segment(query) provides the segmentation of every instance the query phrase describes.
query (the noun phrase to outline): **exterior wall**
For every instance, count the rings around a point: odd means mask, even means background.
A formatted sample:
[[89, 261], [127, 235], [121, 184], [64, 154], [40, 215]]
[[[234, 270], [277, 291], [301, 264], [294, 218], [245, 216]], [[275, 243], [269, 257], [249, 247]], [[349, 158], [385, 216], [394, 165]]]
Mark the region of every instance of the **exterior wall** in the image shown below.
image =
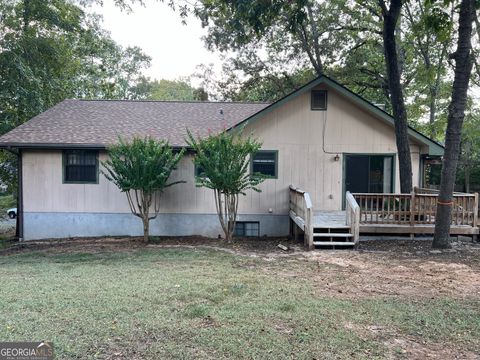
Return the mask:
[[[375, 118], [333, 90], [328, 88], [328, 109], [324, 111], [310, 111], [310, 92], [301, 95], [280, 107], [268, 113], [261, 119], [248, 125], [244, 130], [245, 134], [253, 133], [263, 144], [262, 148], [266, 150], [278, 150], [278, 179], [267, 179], [261, 186], [262, 193], [250, 192], [240, 200], [239, 213], [254, 220], [260, 219], [260, 235], [285, 235], [288, 231], [288, 188], [291, 183], [310, 192], [315, 210], [337, 210], [342, 208], [343, 178], [343, 154], [355, 153], [374, 154], [397, 154], [393, 127]], [[141, 221], [131, 215], [125, 195], [100, 174], [98, 184], [62, 184], [62, 151], [23, 151], [24, 225], [25, 239], [74, 236], [123, 235], [141, 235]], [[194, 168], [191, 155], [186, 155], [172, 176], [172, 180], [183, 180], [187, 182], [168, 188], [162, 195], [161, 215], [152, 222], [152, 235], [178, 235], [197, 234], [209, 236], [216, 236], [221, 233], [215, 213], [215, 207], [212, 190], [196, 187], [194, 181]], [[412, 140], [412, 153], [414, 186], [419, 184], [420, 153], [426, 150]], [[395, 191], [399, 190], [398, 158], [395, 160]], [[100, 160], [107, 159], [104, 151], [100, 156]], [[340, 161], [333, 160], [336, 154], [340, 154]]]
[[[395, 138], [393, 127], [375, 118], [331, 89], [328, 89], [328, 104], [327, 111], [310, 111], [310, 93], [304, 94], [266, 115], [266, 117], [247, 127], [246, 131], [250, 131], [263, 141], [263, 149], [279, 150], [279, 175], [277, 180], [267, 180], [261, 187], [263, 192], [259, 194], [252, 194], [252, 201], [259, 210], [272, 207], [275, 213], [284, 213], [288, 211], [288, 187], [291, 183], [309, 192], [315, 209], [330, 210], [338, 210], [342, 208], [343, 183], [343, 154], [395, 154], [395, 172], [394, 191], [399, 191], [399, 172]], [[419, 185], [420, 153], [427, 149], [422, 149], [421, 145], [411, 141], [413, 177], [414, 187]], [[341, 156], [339, 161], [333, 160], [337, 154]]]

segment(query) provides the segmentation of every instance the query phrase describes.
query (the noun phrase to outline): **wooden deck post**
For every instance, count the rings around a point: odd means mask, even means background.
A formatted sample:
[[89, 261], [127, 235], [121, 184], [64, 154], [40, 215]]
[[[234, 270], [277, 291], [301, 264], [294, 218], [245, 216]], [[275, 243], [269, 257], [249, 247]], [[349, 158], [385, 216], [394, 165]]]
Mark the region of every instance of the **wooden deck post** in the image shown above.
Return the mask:
[[478, 215], [479, 199], [479, 195], [478, 193], [474, 193], [474, 201], [473, 218], [473, 227], [478, 227]]
[[313, 218], [313, 209], [310, 207], [311, 208], [307, 209], [304, 235], [306, 238], [306, 246], [307, 250], [314, 250], [313, 233], [313, 224], [312, 226]]

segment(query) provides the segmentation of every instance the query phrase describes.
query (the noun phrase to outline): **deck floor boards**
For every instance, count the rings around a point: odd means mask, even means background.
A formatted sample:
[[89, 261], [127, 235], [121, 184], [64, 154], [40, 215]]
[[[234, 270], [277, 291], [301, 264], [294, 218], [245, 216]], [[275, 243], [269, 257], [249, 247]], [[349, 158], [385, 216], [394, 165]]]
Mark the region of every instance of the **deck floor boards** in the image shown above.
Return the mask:
[[346, 227], [346, 211], [319, 211], [314, 213], [313, 220], [313, 227], [322, 228], [339, 228]]

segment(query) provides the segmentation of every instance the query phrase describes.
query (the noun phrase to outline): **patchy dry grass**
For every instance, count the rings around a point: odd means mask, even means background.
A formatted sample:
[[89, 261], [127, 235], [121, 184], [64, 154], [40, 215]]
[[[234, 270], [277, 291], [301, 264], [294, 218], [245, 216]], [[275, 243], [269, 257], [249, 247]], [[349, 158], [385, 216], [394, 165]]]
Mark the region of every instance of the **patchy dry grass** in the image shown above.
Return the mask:
[[[100, 359], [253, 358], [294, 359], [395, 358], [475, 358], [480, 352], [480, 302], [473, 289], [466, 296], [461, 287], [444, 293], [429, 291], [429, 280], [438, 281], [436, 273], [421, 283], [409, 282], [401, 265], [421, 272], [425, 262], [417, 258], [389, 259], [387, 255], [350, 252], [317, 252], [308, 255], [301, 253], [288, 256], [246, 256], [199, 248], [168, 248], [154, 245], [122, 251], [111, 250], [50, 252], [42, 250], [23, 252], [0, 257], [0, 340], [53, 340], [59, 359]], [[383, 286], [389, 282], [400, 291], [385, 294], [371, 290]], [[462, 274], [478, 274], [478, 267], [462, 264]], [[404, 289], [413, 287], [424, 288], [428, 295]], [[444, 262], [431, 260], [437, 267]], [[389, 278], [388, 267], [395, 269]], [[384, 273], [367, 278], [379, 271]]]

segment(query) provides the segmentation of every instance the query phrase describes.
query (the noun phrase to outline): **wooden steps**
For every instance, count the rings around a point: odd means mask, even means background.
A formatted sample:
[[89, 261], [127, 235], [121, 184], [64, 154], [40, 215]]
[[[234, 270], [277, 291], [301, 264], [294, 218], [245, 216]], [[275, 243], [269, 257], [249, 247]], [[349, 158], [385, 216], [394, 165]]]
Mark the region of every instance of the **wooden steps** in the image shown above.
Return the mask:
[[336, 241], [314, 241], [314, 245], [317, 246], [333, 246], [331, 247], [338, 246], [343, 246], [341, 247], [348, 246], [355, 246], [355, 243], [351, 241], [340, 242]]
[[350, 233], [314, 233], [313, 236], [314, 238], [318, 237], [331, 238], [339, 238], [350, 237], [354, 236]]
[[335, 249], [336, 247], [345, 248], [356, 246], [353, 240], [353, 234], [349, 231], [351, 231], [350, 227], [340, 223], [332, 223], [330, 224], [322, 224], [314, 226], [313, 231], [313, 244], [315, 247], [322, 248]]

